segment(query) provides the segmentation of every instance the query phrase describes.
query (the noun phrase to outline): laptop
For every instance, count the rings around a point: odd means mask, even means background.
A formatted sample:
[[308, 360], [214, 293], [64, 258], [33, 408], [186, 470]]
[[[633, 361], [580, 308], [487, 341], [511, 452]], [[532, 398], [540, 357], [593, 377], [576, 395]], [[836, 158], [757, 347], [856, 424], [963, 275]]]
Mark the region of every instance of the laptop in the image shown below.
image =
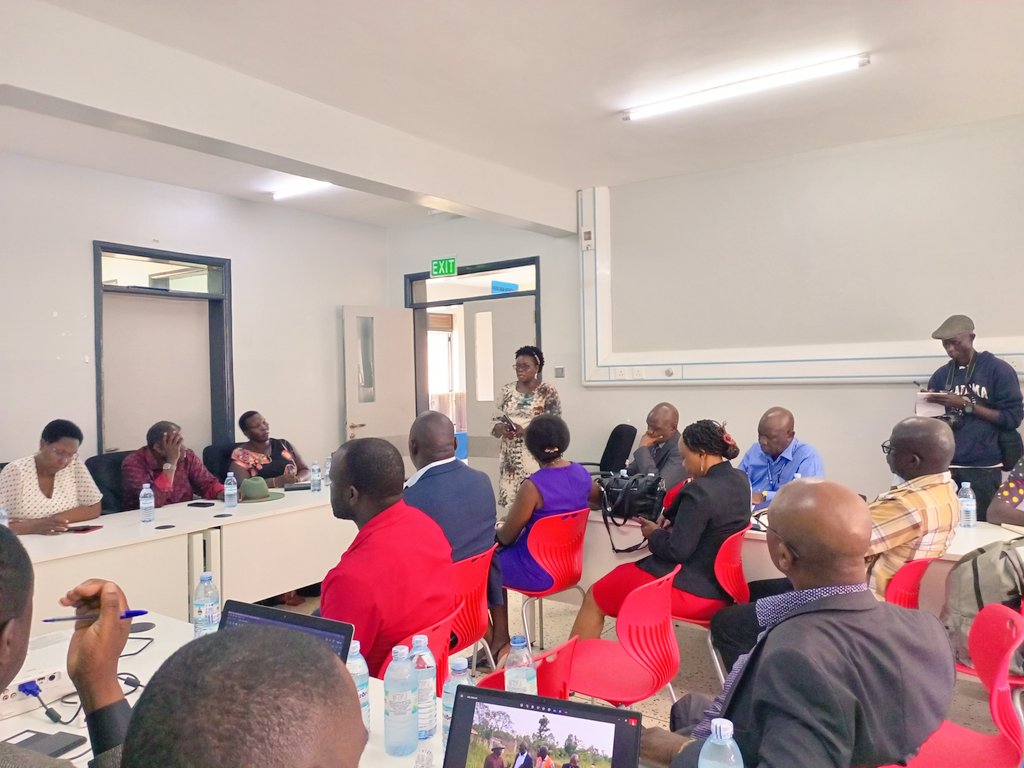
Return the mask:
[[342, 661], [346, 662], [354, 632], [353, 624], [232, 600], [227, 600], [223, 606], [219, 629], [252, 624], [267, 626], [275, 626], [311, 634], [325, 641]]
[[639, 763], [641, 727], [641, 714], [635, 711], [461, 685], [456, 693], [443, 768], [479, 768], [493, 747], [500, 743], [504, 747], [503, 758], [507, 765], [513, 765], [519, 743], [526, 743], [535, 765], [537, 749], [545, 745], [556, 766], [568, 763], [571, 752], [566, 751], [567, 741], [574, 745], [580, 765], [622, 768], [636, 768]]

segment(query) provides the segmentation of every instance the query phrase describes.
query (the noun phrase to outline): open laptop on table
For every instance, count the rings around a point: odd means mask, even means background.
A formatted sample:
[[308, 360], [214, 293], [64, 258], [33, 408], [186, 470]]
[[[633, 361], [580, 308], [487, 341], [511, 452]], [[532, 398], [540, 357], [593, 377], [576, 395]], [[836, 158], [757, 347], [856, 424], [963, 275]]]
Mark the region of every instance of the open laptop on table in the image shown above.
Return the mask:
[[557, 766], [567, 763], [571, 753], [565, 753], [566, 740], [572, 735], [582, 768], [592, 765], [602, 768], [636, 768], [639, 762], [641, 727], [641, 713], [628, 710], [468, 686], [458, 686], [455, 699], [443, 768], [479, 768], [494, 745], [502, 744], [505, 763], [512, 765], [520, 743], [526, 743], [535, 765], [537, 749], [544, 745]]
[[278, 626], [287, 629], [305, 632], [318, 637], [327, 643], [343, 662], [347, 661], [350, 646], [354, 633], [353, 624], [232, 600], [226, 600], [222, 611], [219, 629], [248, 624]]

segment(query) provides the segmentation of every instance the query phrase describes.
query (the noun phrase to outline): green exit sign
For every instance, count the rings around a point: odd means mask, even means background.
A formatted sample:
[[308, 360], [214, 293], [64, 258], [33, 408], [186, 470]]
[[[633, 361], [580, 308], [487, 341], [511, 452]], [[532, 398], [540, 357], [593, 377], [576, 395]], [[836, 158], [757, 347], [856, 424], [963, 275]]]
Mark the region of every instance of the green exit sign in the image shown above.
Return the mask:
[[457, 274], [456, 260], [453, 256], [448, 258], [434, 259], [431, 263], [431, 277], [454, 276]]

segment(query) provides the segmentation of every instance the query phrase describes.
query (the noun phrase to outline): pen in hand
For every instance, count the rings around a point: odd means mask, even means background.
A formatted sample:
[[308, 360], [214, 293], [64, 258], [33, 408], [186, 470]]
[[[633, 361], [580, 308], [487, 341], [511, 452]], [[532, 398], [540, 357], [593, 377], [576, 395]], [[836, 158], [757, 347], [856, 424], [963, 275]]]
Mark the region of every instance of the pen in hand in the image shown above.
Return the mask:
[[[61, 617], [52, 617], [41, 620], [46, 623], [50, 623], [72, 621], [97, 621], [100, 617], [100, 612], [87, 614]], [[147, 610], [138, 609], [136, 610], [125, 610], [118, 618], [124, 620], [149, 614]]]

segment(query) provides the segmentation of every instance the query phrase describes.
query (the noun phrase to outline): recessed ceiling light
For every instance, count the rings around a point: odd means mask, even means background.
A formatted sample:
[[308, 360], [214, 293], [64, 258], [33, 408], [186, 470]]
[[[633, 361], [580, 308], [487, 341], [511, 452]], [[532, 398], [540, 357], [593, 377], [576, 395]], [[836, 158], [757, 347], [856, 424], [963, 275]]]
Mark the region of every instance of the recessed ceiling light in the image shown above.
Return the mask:
[[333, 186], [330, 182], [311, 179], [301, 179], [290, 184], [272, 193], [275, 201], [309, 193]]
[[855, 55], [809, 65], [780, 72], [771, 73], [690, 93], [671, 99], [625, 110], [622, 114], [623, 120], [635, 120], [680, 110], [729, 98], [739, 96], [860, 68], [870, 63], [870, 56], [867, 52]]

